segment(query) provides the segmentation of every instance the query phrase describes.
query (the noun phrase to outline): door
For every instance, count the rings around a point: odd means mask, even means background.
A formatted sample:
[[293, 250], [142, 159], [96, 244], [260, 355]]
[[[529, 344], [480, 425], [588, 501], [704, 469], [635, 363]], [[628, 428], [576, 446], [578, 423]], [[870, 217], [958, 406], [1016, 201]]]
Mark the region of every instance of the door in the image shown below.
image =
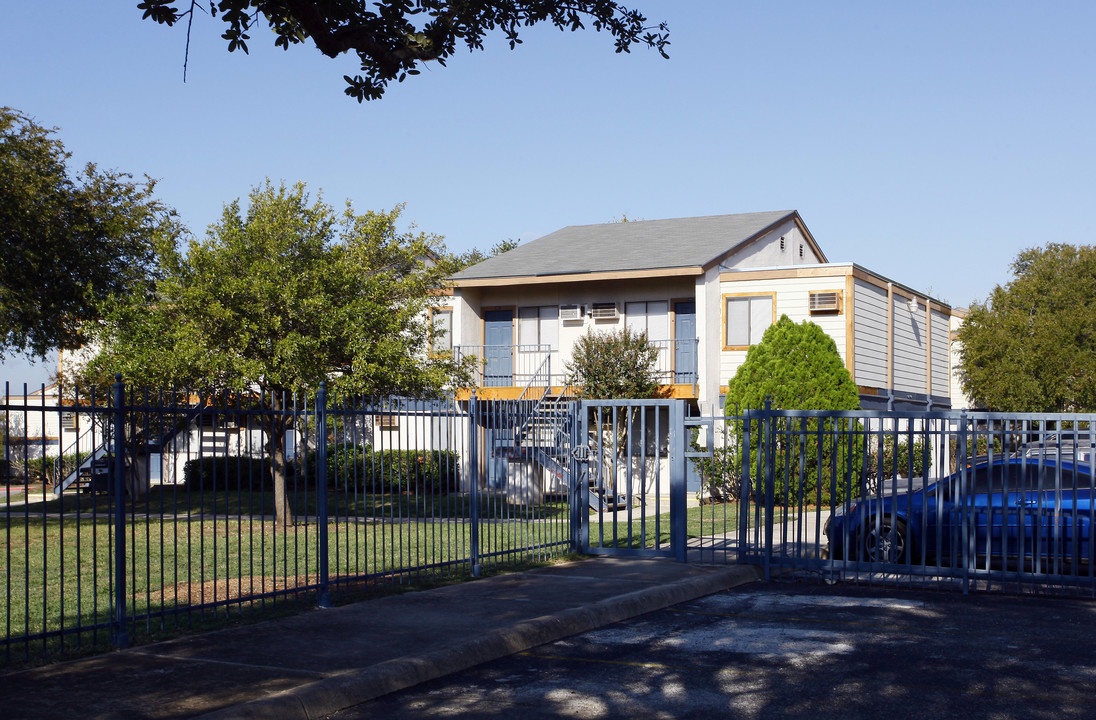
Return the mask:
[[490, 387], [509, 386], [513, 384], [513, 310], [495, 310], [485, 312], [485, 354], [484, 385]]
[[675, 365], [674, 382], [680, 384], [696, 384], [698, 380], [698, 364], [697, 355], [695, 301], [683, 301], [675, 303]]

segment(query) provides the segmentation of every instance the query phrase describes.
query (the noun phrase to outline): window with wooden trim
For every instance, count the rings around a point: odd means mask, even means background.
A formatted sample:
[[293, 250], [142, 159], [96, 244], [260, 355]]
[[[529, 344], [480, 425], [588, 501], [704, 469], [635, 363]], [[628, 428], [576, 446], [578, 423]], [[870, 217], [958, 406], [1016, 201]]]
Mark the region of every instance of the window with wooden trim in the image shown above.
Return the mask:
[[72, 412], [62, 412], [60, 418], [60, 422], [62, 430], [76, 430], [76, 413]]
[[429, 312], [430, 324], [429, 350], [432, 355], [445, 355], [452, 353], [452, 324], [453, 312], [452, 308], [431, 308]]
[[733, 295], [725, 296], [725, 312], [724, 345], [726, 349], [742, 349], [760, 342], [765, 331], [773, 322], [774, 297], [771, 293], [764, 295], [740, 296]]
[[809, 314], [814, 315], [840, 314], [842, 311], [842, 291], [838, 290], [827, 290], [825, 291], [813, 291], [809, 292]]
[[399, 415], [390, 412], [386, 412], [381, 414], [379, 419], [380, 429], [383, 431], [399, 431]]

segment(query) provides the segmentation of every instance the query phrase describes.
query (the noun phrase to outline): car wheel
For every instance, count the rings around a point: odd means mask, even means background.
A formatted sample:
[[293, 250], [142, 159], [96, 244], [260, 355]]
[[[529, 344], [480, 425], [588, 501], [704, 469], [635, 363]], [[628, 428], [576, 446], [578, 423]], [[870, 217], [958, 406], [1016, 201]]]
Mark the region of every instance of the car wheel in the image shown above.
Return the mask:
[[860, 543], [861, 558], [866, 561], [876, 563], [900, 563], [906, 561], [908, 536], [905, 521], [887, 516], [878, 516], [867, 519]]

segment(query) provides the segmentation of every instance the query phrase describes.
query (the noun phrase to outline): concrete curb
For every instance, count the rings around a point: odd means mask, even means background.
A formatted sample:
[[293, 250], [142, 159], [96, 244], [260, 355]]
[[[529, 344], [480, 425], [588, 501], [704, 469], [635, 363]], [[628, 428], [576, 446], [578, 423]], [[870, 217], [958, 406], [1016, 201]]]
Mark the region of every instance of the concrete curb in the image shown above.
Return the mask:
[[199, 716], [199, 720], [267, 720], [274, 718], [289, 720], [314, 720], [378, 697], [541, 645], [758, 580], [760, 576], [757, 567], [743, 565], [716, 569], [703, 575], [660, 586], [645, 588], [579, 608], [574, 608], [485, 633], [474, 640], [456, 644], [421, 655], [394, 659], [366, 668], [343, 672], [262, 699], [233, 706]]

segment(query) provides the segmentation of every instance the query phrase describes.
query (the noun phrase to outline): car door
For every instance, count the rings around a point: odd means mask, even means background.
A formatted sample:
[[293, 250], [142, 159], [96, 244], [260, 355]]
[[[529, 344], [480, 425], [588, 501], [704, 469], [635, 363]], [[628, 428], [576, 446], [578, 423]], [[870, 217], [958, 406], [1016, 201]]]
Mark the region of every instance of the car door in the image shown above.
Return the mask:
[[1035, 480], [1038, 492], [1029, 492], [1022, 501], [1027, 512], [1025, 524], [1031, 536], [1027, 556], [1038, 559], [1035, 570], [1055, 573], [1065, 571], [1069, 566], [1091, 558], [1091, 530], [1093, 519], [1092, 494], [1092, 479], [1090, 473], [1078, 472], [1068, 465], [1043, 465]]
[[953, 567], [963, 566], [964, 558], [975, 558], [975, 566], [986, 567], [992, 558], [1004, 556], [1015, 545], [1018, 532], [1015, 528], [1016, 518], [1012, 518], [1010, 498], [1019, 485], [1008, 465], [1003, 463], [985, 463], [966, 469], [966, 478], [960, 472], [952, 477], [950, 500], [942, 517], [944, 524], [942, 531], [943, 540], [946, 544], [945, 555]]

